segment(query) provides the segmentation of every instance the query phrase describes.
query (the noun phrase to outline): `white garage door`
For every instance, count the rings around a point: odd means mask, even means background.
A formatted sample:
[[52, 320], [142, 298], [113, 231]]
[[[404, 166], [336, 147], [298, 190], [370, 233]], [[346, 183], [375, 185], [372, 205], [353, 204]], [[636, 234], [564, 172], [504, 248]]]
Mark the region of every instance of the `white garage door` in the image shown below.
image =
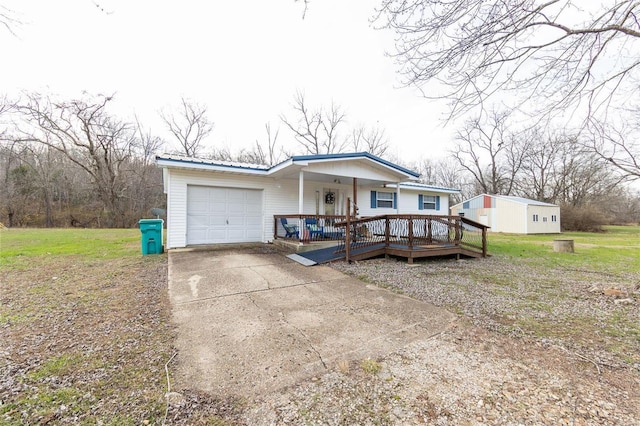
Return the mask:
[[187, 245], [246, 242], [262, 242], [262, 191], [256, 190], [217, 187], [187, 186]]

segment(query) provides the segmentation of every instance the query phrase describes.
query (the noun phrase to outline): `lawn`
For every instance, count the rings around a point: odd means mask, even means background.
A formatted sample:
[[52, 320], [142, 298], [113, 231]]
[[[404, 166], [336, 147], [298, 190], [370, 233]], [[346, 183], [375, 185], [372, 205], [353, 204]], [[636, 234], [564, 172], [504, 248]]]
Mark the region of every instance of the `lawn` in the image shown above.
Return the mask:
[[[636, 273], [640, 274], [640, 226], [608, 226], [603, 233], [566, 232], [559, 235], [522, 235], [495, 233], [490, 233], [488, 237], [489, 245], [489, 253], [509, 258], [513, 260], [519, 259], [529, 264], [544, 267], [556, 267], [561, 266], [594, 270], [614, 273], [619, 272]], [[574, 240], [575, 250], [574, 254], [560, 253], [554, 253], [552, 249], [554, 239], [569, 239]]]
[[0, 295], [0, 328], [2, 335], [0, 354], [0, 425], [58, 424], [70, 423], [116, 425], [161, 424], [165, 414], [164, 394], [166, 390], [165, 365], [172, 355], [173, 330], [170, 325], [166, 286], [166, 255], [140, 256], [140, 232], [136, 229], [123, 230], [55, 229], [0, 230], [0, 266], [3, 270]]
[[127, 257], [136, 257], [140, 252], [140, 232], [136, 229], [66, 229], [11, 229], [0, 232], [0, 265], [15, 267], [27, 264], [33, 259], [54, 256], [78, 256], [84, 259], [111, 259]]
[[[167, 408], [164, 397], [167, 387], [165, 364], [172, 358], [175, 333], [171, 326], [166, 277], [167, 255], [141, 256], [139, 230], [44, 229], [0, 230], [0, 265], [3, 274], [0, 284], [0, 425], [61, 424], [141, 425], [165, 423]], [[597, 365], [628, 369], [640, 364], [640, 320], [637, 308], [640, 297], [640, 227], [609, 227], [605, 233], [568, 233], [545, 236], [489, 234], [490, 258], [461, 261], [426, 260], [410, 266], [404, 261], [377, 259], [350, 265], [339, 263], [347, 272], [457, 312], [489, 330], [563, 347]], [[169, 410], [168, 424], [224, 424], [216, 414], [224, 410], [227, 421], [236, 404], [201, 393], [181, 390], [187, 401], [178, 412]], [[553, 253], [552, 242], [555, 238], [574, 239], [576, 253]], [[613, 286], [625, 291], [621, 298], [606, 297], [601, 290]], [[630, 304], [616, 303], [623, 298], [632, 299]]]

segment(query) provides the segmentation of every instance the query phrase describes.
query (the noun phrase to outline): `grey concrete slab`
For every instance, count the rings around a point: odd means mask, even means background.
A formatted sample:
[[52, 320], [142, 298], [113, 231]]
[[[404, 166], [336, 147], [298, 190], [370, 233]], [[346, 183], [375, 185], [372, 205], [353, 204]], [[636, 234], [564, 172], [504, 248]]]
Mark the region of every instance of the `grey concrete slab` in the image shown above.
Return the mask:
[[[325, 266], [304, 267], [281, 255], [257, 252], [252, 248], [244, 252], [235, 248], [233, 252], [222, 250], [207, 252], [177, 253], [169, 252], [169, 292], [173, 309], [173, 319], [178, 328], [178, 369], [174, 387], [192, 387], [220, 394], [250, 397], [291, 385], [297, 382], [335, 369], [338, 360], [359, 361], [366, 357], [379, 358], [415, 340], [426, 339], [443, 330], [455, 320], [455, 315], [434, 306], [364, 283]], [[192, 270], [192, 264], [197, 264], [202, 269]]]

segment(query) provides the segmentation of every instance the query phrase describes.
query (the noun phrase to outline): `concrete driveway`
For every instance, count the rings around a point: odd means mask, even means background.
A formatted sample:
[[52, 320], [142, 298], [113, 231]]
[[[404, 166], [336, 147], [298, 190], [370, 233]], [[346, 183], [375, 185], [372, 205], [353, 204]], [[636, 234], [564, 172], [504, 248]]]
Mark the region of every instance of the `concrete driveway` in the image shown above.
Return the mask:
[[226, 395], [257, 396], [336, 369], [337, 361], [358, 362], [367, 357], [379, 358], [415, 340], [426, 339], [447, 328], [455, 319], [454, 315], [440, 308], [362, 282], [326, 266], [305, 267], [290, 260], [270, 245], [230, 247], [204, 251], [169, 251], [169, 291], [174, 321], [178, 328], [178, 366], [173, 388], [193, 388]]

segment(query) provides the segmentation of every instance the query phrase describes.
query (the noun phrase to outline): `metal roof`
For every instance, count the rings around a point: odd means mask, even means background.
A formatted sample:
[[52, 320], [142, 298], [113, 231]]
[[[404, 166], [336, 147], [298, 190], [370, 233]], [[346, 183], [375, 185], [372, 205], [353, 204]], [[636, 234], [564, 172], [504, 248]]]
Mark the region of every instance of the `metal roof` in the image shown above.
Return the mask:
[[553, 204], [525, 198], [521, 197], [511, 196], [497, 195], [493, 195], [493, 197], [501, 199], [509, 200], [515, 202], [523, 204], [535, 205], [544, 206], [550, 206], [557, 207], [557, 205]]
[[293, 162], [300, 161], [323, 161], [328, 160], [351, 159], [365, 158], [384, 165], [411, 176], [418, 178], [420, 174], [396, 164], [383, 159], [367, 152], [357, 152], [355, 153], [346, 153], [324, 154], [306, 155], [292, 156], [291, 159]]
[[477, 198], [485, 196], [492, 197], [497, 199], [501, 199], [518, 203], [522, 204], [533, 205], [555, 207], [559, 207], [555, 204], [543, 202], [537, 200], [529, 199], [521, 197], [501, 195], [480, 194], [470, 198], [463, 201], [452, 206], [452, 208], [463, 204]]
[[203, 159], [170, 154], [165, 154], [156, 156], [156, 161], [159, 166], [182, 166], [192, 168], [241, 172], [245, 171], [251, 173], [269, 174], [273, 171], [279, 170], [297, 162], [308, 162], [338, 160], [361, 159], [366, 159], [380, 164], [410, 177], [418, 178], [420, 173], [418, 173], [365, 152], [357, 153], [344, 153], [294, 156], [282, 162], [272, 166], [263, 165], [238, 162], [233, 162], [210, 159]]
[[[456, 193], [462, 192], [458, 189], [449, 188], [430, 185], [425, 184], [417, 182], [401, 182], [400, 185], [401, 188], [418, 190], [439, 192]], [[396, 186], [393, 184], [387, 184], [384, 186], [392, 188]]]
[[204, 159], [170, 154], [156, 155], [156, 161], [160, 162], [164, 160], [167, 161], [181, 163], [187, 165], [215, 166], [243, 170], [253, 170], [268, 171], [271, 167], [266, 165], [226, 161], [210, 159]]

